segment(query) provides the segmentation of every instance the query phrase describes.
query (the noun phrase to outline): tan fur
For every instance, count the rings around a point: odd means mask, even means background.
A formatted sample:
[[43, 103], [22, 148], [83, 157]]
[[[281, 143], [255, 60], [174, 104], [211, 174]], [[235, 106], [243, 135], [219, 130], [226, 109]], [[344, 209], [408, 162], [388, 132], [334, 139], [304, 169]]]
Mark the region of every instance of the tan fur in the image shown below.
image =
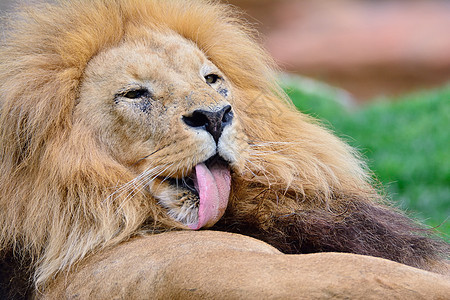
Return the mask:
[[[83, 262], [74, 273], [58, 277], [43, 299], [70, 299], [74, 297], [82, 299], [109, 299], [114, 298], [131, 299], [308, 299], [447, 299], [450, 292], [450, 282], [448, 277], [379, 258], [345, 253], [318, 253], [302, 255], [284, 255], [269, 245], [245, 236], [211, 231], [198, 232], [174, 232], [135, 239], [95, 255]], [[161, 247], [167, 251], [158, 251]]]
[[[235, 115], [233, 123], [223, 134], [223, 146], [217, 150], [231, 161], [233, 180], [229, 206], [224, 220], [253, 220], [263, 231], [274, 225], [271, 216], [284, 216], [300, 211], [317, 210], [338, 215], [345, 213], [350, 199], [357, 199], [358, 203], [375, 203], [381, 200], [370, 184], [370, 178], [354, 151], [310, 118], [295, 111], [275, 82], [272, 61], [254, 40], [252, 33], [230, 7], [210, 1], [152, 0], [74, 0], [28, 8], [14, 20], [0, 49], [0, 87], [1, 93], [0, 144], [0, 249], [7, 250], [13, 248], [23, 255], [31, 257], [35, 283], [43, 289], [55, 275], [102, 248], [113, 246], [138, 234], [186, 228], [185, 224], [175, 221], [159, 200], [162, 193], [173, 193], [164, 178], [186, 176], [194, 165], [205, 160], [215, 151], [207, 137], [200, 138], [183, 127], [180, 117], [197, 109], [231, 104]], [[156, 103], [149, 114], [131, 113], [123, 99], [114, 104], [115, 94], [129, 84], [131, 78], [154, 86]], [[201, 71], [205, 64], [222, 75], [229, 94], [225, 97], [218, 92], [220, 87], [209, 88], [203, 81]]]

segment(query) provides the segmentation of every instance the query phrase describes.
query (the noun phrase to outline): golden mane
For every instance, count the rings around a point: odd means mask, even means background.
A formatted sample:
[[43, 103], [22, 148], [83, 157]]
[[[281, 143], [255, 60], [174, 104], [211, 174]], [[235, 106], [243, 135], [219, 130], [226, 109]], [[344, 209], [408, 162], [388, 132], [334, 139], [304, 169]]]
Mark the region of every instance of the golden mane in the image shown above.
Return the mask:
[[[0, 251], [14, 250], [31, 258], [35, 284], [43, 287], [59, 272], [68, 268], [98, 248], [114, 245], [142, 232], [154, 232], [178, 227], [155, 202], [141, 194], [133, 195], [132, 200], [117, 199], [105, 202], [118, 187], [133, 179], [134, 175], [102, 149], [94, 133], [74, 131], [71, 122], [85, 68], [89, 61], [100, 52], [118, 45], [126, 38], [139, 38], [144, 28], [157, 31], [169, 29], [194, 42], [226, 75], [237, 89], [241, 101], [234, 106], [255, 153], [248, 162], [247, 171], [237, 177], [233, 184], [229, 210], [217, 229], [234, 231], [232, 224], [239, 222], [249, 225], [258, 223], [261, 230], [247, 233], [270, 242], [271, 237], [263, 237], [265, 232], [275, 238], [280, 231], [270, 229], [283, 220], [274, 217], [295, 215], [302, 220], [307, 220], [307, 212], [321, 212], [325, 221], [330, 214], [338, 219], [350, 209], [370, 203], [378, 203], [380, 198], [370, 183], [370, 177], [364, 169], [364, 165], [353, 150], [311, 119], [295, 111], [276, 83], [271, 59], [255, 40], [254, 33], [231, 7], [214, 1], [152, 0], [65, 0], [54, 5], [44, 4], [26, 9], [11, 21], [0, 49], [0, 156]], [[281, 240], [273, 243], [283, 249], [280, 242], [290, 238], [284, 232]], [[412, 264], [421, 265], [422, 258], [418, 257]], [[319, 251], [333, 250], [324, 246]], [[295, 249], [284, 249], [293, 253]]]
[[[116, 185], [129, 181], [132, 176], [127, 170], [98, 149], [93, 139], [82, 132], [71, 133], [71, 116], [84, 70], [90, 59], [102, 50], [119, 44], [126, 35], [132, 36], [139, 35], [139, 28], [169, 28], [196, 42], [227, 75], [241, 88], [256, 90], [262, 93], [273, 94], [274, 86], [270, 78], [254, 78], [253, 73], [271, 75], [268, 56], [249, 38], [250, 34], [227, 6], [205, 2], [128, 0], [124, 1], [78, 1], [60, 1], [59, 5], [44, 4], [24, 10], [13, 20], [0, 49], [1, 129], [1, 201], [0, 221], [1, 229], [0, 244], [3, 249], [13, 246], [21, 247], [31, 254], [38, 266], [35, 281], [39, 284], [45, 282], [56, 272], [75, 262], [98, 245], [117, 242], [129, 236], [138, 229], [147, 217], [159, 214], [155, 208], [129, 205], [117, 212], [117, 207], [107, 207], [100, 205]], [[65, 145], [69, 134], [77, 135], [77, 145]], [[87, 158], [74, 147], [89, 153]]]

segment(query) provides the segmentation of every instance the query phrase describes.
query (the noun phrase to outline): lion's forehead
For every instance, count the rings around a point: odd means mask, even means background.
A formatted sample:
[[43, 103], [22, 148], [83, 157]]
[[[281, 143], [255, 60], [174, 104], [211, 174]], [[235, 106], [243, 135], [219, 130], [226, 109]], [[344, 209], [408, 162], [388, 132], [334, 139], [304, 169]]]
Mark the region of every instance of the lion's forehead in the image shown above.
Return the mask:
[[153, 112], [167, 115], [175, 115], [181, 111], [192, 111], [196, 109], [215, 108], [222, 102], [220, 98], [229, 96], [229, 88], [225, 85], [220, 87], [217, 94], [205, 85], [204, 76], [210, 73], [219, 71], [217, 67], [207, 59], [206, 55], [192, 42], [175, 33], [150, 33], [138, 39], [126, 39], [118, 46], [106, 49], [92, 58], [85, 71], [85, 84], [83, 84], [84, 95], [105, 95], [101, 99], [109, 103], [111, 98], [120, 91], [141, 86], [147, 88], [152, 94], [152, 99], [163, 105], [152, 105]]
[[[104, 51], [99, 55], [93, 58], [96, 72], [99, 76], [112, 75], [116, 78], [121, 75], [129, 80], [149, 80], [156, 83], [161, 82], [166, 83], [170, 81], [179, 81], [182, 77], [186, 80], [198, 77], [205, 65], [211, 64], [203, 53], [191, 42], [176, 34], [164, 35], [155, 34], [135, 41], [128, 40], [116, 47]], [[99, 64], [108, 67], [98, 68]]]

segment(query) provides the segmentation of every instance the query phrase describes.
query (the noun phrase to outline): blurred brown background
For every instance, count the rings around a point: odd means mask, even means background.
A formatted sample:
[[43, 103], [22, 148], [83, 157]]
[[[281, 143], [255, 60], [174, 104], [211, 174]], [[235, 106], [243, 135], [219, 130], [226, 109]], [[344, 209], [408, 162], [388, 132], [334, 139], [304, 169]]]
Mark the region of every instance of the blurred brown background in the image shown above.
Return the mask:
[[223, 0], [245, 9], [249, 19], [264, 35], [264, 43], [279, 65], [287, 71], [312, 77], [348, 90], [359, 100], [367, 100], [376, 96], [395, 95], [421, 89], [439, 86], [450, 81], [450, 1], [439, 0], [287, 0]]
[[[450, 0], [445, 0], [221, 0], [243, 8], [249, 21], [262, 32], [265, 46], [284, 70], [321, 80], [347, 90], [359, 100], [367, 100], [376, 96], [393, 95], [425, 88], [436, 87], [450, 81]], [[0, 0], [0, 14], [11, 7], [11, 3], [27, 2], [23, 0]]]

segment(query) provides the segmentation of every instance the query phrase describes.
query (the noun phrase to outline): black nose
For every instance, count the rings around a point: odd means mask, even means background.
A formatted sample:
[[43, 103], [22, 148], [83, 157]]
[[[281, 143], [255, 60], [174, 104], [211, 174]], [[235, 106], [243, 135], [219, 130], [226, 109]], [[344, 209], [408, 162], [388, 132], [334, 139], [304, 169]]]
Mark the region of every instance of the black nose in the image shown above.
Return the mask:
[[220, 137], [222, 133], [224, 127], [231, 124], [233, 117], [233, 113], [230, 105], [227, 105], [222, 108], [218, 110], [213, 111], [203, 110], [196, 110], [189, 116], [183, 116], [183, 121], [189, 126], [195, 128], [201, 128], [205, 130], [211, 134], [217, 144]]

